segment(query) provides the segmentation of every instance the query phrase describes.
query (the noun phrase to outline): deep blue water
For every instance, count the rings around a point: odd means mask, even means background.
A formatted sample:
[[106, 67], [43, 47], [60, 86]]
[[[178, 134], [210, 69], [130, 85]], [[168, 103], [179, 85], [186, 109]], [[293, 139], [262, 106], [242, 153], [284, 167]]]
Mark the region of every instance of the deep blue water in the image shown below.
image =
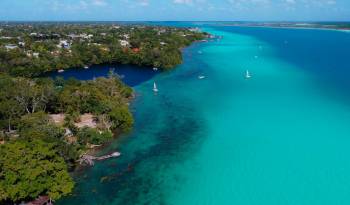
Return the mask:
[[101, 77], [107, 77], [111, 70], [114, 70], [114, 74], [118, 74], [123, 82], [128, 85], [133, 87], [138, 85], [149, 80], [156, 75], [160, 71], [153, 71], [153, 69], [149, 67], [141, 67], [130, 65], [110, 64], [112, 65], [105, 64], [100, 65], [94, 65], [89, 67], [89, 69], [78, 68], [66, 69], [63, 73], [53, 72], [48, 75], [54, 78], [60, 76], [66, 79], [73, 77], [79, 80], [90, 80], [94, 78]]

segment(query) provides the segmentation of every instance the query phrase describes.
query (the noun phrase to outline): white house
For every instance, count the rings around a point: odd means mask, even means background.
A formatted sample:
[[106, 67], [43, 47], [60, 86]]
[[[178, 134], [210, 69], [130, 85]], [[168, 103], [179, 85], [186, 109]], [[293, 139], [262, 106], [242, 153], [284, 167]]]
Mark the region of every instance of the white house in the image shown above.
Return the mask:
[[32, 54], [33, 57], [38, 58], [39, 57], [39, 53], [35, 52]]
[[189, 31], [195, 32], [199, 32], [201, 30], [197, 27], [195, 28], [190, 28]]
[[57, 47], [62, 48], [64, 48], [69, 49], [71, 45], [69, 44], [67, 40], [60, 40], [59, 45], [58, 43]]
[[68, 34], [70, 35], [66, 35], [70, 38], [73, 39], [81, 37], [81, 35], [72, 34]]
[[9, 45], [5, 45], [5, 48], [8, 50], [10, 50], [18, 48], [18, 46], [13, 44], [7, 44]]
[[125, 47], [129, 46], [129, 42], [125, 40], [119, 40], [121, 46]]

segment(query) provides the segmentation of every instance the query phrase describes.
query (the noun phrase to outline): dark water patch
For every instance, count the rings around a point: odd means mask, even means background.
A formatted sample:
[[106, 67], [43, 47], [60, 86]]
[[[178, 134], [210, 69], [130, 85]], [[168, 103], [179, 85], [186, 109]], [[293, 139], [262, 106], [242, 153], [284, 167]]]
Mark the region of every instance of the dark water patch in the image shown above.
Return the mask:
[[[184, 105], [174, 103], [171, 98], [164, 96], [157, 96], [161, 98], [158, 110], [161, 110], [162, 117], [161, 118], [163, 124], [160, 128], [152, 130], [152, 125], [149, 117], [155, 114], [146, 114], [138, 115], [138, 120], [136, 126], [137, 134], [143, 131], [148, 132], [155, 140], [155, 144], [144, 150], [133, 150], [133, 158], [120, 159], [115, 162], [104, 162], [96, 165], [90, 172], [86, 173], [86, 177], [78, 177], [78, 186], [74, 196], [61, 200], [59, 204], [121, 204], [125, 205], [144, 204], [166, 204], [166, 196], [169, 188], [173, 189], [176, 187], [165, 187], [169, 184], [181, 184], [182, 177], [170, 174], [169, 171], [174, 165], [183, 163], [194, 154], [202, 142], [205, 131], [205, 126], [198, 112], [189, 106], [185, 100]], [[122, 146], [122, 153], [128, 154], [129, 148]], [[136, 137], [131, 136], [129, 140], [141, 140]], [[173, 180], [175, 183], [168, 182]], [[146, 125], [151, 128], [145, 128]], [[142, 137], [148, 137], [147, 134]]]
[[47, 75], [54, 78], [59, 76], [68, 79], [72, 77], [81, 80], [91, 80], [98, 77], [107, 77], [112, 69], [120, 78], [123, 82], [128, 85], [133, 87], [138, 85], [149, 80], [161, 71], [155, 71], [151, 68], [147, 67], [140, 67], [131, 65], [109, 64], [104, 64], [102, 65], [94, 65], [89, 67], [89, 69], [78, 68], [74, 68], [68, 69], [61, 73], [55, 72], [50, 73]]
[[193, 139], [194, 137], [198, 137], [199, 126], [193, 121], [183, 121], [186, 123], [181, 123], [171, 118], [167, 123], [176, 123], [178, 126], [170, 126], [157, 132], [159, 143], [151, 148], [147, 153], [137, 153], [140, 157], [135, 162], [135, 170], [141, 169], [131, 176], [129, 176], [116, 183], [126, 186], [117, 190], [122, 190], [123, 194], [118, 196], [117, 204], [165, 204], [165, 196], [167, 192], [167, 188], [162, 186], [166, 183], [165, 182], [169, 183], [169, 177], [181, 184], [180, 178], [176, 176], [163, 176], [172, 166], [175, 163], [181, 162], [187, 158], [188, 153], [200, 139]]

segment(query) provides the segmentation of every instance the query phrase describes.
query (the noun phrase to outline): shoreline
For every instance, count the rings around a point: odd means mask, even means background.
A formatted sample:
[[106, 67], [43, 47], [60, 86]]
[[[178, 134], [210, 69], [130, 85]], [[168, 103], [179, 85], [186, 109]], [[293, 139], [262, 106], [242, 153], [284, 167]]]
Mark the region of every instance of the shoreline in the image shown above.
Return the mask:
[[346, 29], [326, 28], [310, 27], [306, 27], [288, 26], [269, 26], [261, 25], [263, 26], [255, 25], [229, 25], [225, 24], [221, 26], [230, 27], [243, 27], [260, 28], [272, 28], [289, 29], [293, 29], [310, 30], [319, 30], [334, 31], [350, 33], [350, 28]]
[[[78, 70], [79, 71], [84, 72], [88, 70], [92, 67], [97, 66], [117, 65], [128, 66], [133, 67], [130, 69], [134, 69], [138, 70], [144, 68], [155, 73], [152, 77], [152, 78], [157, 75], [163, 72], [170, 71], [174, 69], [176, 69], [177, 66], [182, 64], [184, 62], [181, 62], [181, 63], [177, 65], [170, 69], [161, 69], [161, 71], [156, 71], [152, 70], [152, 67], [143, 66], [132, 64], [124, 64], [116, 63], [108, 64], [110, 63], [97, 64], [89, 66], [89, 69], [84, 69], [84, 67], [74, 67], [66, 69], [66, 71], [74, 70]], [[101, 154], [113, 143], [123, 138], [123, 135], [128, 134], [117, 130], [113, 132], [113, 139], [107, 142], [100, 145], [94, 147], [88, 148], [86, 150], [82, 155], [86, 154], [89, 155], [95, 155], [99, 156]], [[80, 175], [81, 174], [87, 169], [91, 167], [92, 166], [81, 165], [80, 163], [76, 162], [76, 167], [69, 172], [71, 174], [74, 176], [76, 174]], [[199, 43], [206, 43], [202, 40], [197, 40], [191, 43], [190, 45], [186, 46], [180, 48], [181, 55], [183, 56], [183, 50], [184, 50], [189, 47]], [[133, 90], [133, 96], [129, 99], [129, 103], [131, 103], [135, 100], [137, 96]], [[56, 71], [51, 71], [46, 74], [53, 73], [51, 74], [63, 74]], [[123, 79], [119, 79], [128, 86], [131, 87], [130, 85], [127, 85]], [[48, 77], [52, 78], [53, 77], [49, 75], [45, 76]], [[61, 75], [58, 75], [55, 77], [59, 76]], [[101, 76], [99, 77], [103, 77], [105, 76]]]
[[[184, 63], [183, 54], [184, 56], [183, 50], [196, 43], [202, 42], [201, 40], [209, 38], [207, 35], [203, 36], [198, 40], [191, 40], [185, 45], [178, 47], [175, 55], [180, 58], [178, 61], [174, 61], [169, 64], [160, 64], [159, 68], [160, 72], [155, 72], [152, 66], [144, 66], [140, 60], [136, 63], [129, 62], [124, 64], [119, 62], [112, 63], [106, 62], [98, 63], [89, 65], [89, 69], [84, 68], [84, 66], [68, 67], [61, 71], [68, 71], [66, 72], [58, 72], [59, 70], [55, 69], [38, 74], [37, 77], [49, 78], [53, 79], [58, 76], [62, 76], [65, 80], [74, 77], [79, 81], [92, 81], [95, 77], [91, 77], [99, 72], [101, 75], [95, 76], [105, 78], [108, 76], [109, 70], [117, 65], [125, 65], [133, 68], [137, 72], [131, 72], [130, 75], [135, 75], [135, 81], [139, 81], [141, 83], [148, 81], [161, 72], [168, 71], [175, 69], [180, 65]], [[76, 151], [76, 155], [70, 158], [71, 161], [66, 160], [62, 162], [66, 165], [65, 171], [72, 177], [68, 177], [72, 185], [71, 190], [64, 194], [72, 193], [74, 189], [74, 183], [78, 183], [74, 176], [77, 174], [83, 173], [89, 166], [81, 165], [78, 160], [82, 158], [85, 155], [96, 155], [97, 159], [98, 156], [111, 151], [115, 152], [120, 149], [119, 147], [114, 150], [110, 150], [110, 145], [124, 138], [122, 136], [127, 135], [129, 131], [113, 130], [111, 134], [113, 136], [105, 141], [98, 141], [95, 146], [92, 144], [87, 144], [86, 142], [79, 142], [77, 147], [72, 146], [71, 150]], [[129, 117], [127, 122], [131, 122], [130, 126], [130, 130], [135, 129], [132, 125], [134, 115], [131, 111], [129, 104], [133, 102], [136, 97], [135, 90], [131, 90], [132, 86], [125, 81], [122, 76], [123, 73], [119, 73], [115, 72], [116, 76], [123, 85], [117, 88], [118, 92], [119, 92], [118, 88], [126, 87], [122, 96], [127, 94], [130, 89], [132, 97], [125, 101], [126, 105], [122, 113], [131, 114], [121, 116], [125, 118]], [[46, 114], [62, 112], [67, 114], [64, 110], [57, 111], [56, 108], [47, 112], [43, 111], [43, 114]], [[146, 81], [145, 79], [145, 73], [141, 72], [138, 72], [144, 70], [152, 72], [153, 76], [146, 75]], [[82, 114], [89, 112], [95, 113], [93, 111], [82, 111], [78, 109], [74, 109], [77, 113]], [[82, 84], [77, 83], [77, 85], [72, 85], [73, 89], [81, 89]], [[95, 83], [100, 83], [99, 78], [95, 81], [89, 83], [90, 86]], [[26, 78], [28, 81], [36, 77], [32, 76]], [[120, 109], [118, 108], [122, 105], [118, 104], [112, 108]], [[97, 133], [98, 129], [90, 128], [94, 130], [93, 134]], [[79, 128], [77, 132], [87, 132]], [[103, 66], [107, 69], [101, 70], [98, 68]], [[83, 76], [85, 72], [85, 79], [78, 78]], [[73, 137], [78, 137], [79, 135], [75, 133]], [[61, 88], [65, 86], [65, 81], [62, 84]], [[9, 78], [17, 78], [12, 76], [9, 75]], [[56, 153], [56, 156], [63, 157], [57, 153]], [[106, 89], [100, 86], [98, 89]], [[61, 91], [55, 90], [58, 94]], [[157, 61], [152, 61], [153, 65]], [[67, 92], [72, 92], [69, 88]], [[96, 70], [92, 70], [93, 66]], [[73, 70], [75, 71], [68, 73], [68, 72]], [[140, 76], [144, 76], [144, 78], [140, 78]], [[87, 84], [90, 82], [82, 82]], [[89, 92], [93, 92], [92, 88]], [[66, 128], [65, 124], [62, 128]], [[111, 98], [104, 98], [108, 100]], [[102, 137], [102, 130], [100, 134]], [[81, 143], [81, 148], [79, 147]], [[57, 87], [53, 87], [53, 89]]]
[[[124, 133], [119, 130], [115, 130], [117, 131], [113, 131], [113, 139], [107, 142], [97, 146], [96, 147], [88, 148], [85, 153], [81, 154], [83, 155], [85, 154], [92, 155], [97, 155], [102, 152], [107, 148], [113, 143], [121, 139], [123, 135], [128, 133]], [[135, 69], [142, 69], [142, 67], [144, 67], [152, 71], [152, 67], [134, 65], [135, 64], [110, 64], [104, 63], [106, 64], [101, 64], [91, 65], [90, 67], [94, 66], [111, 65], [122, 65], [131, 66]], [[83, 172], [86, 168], [90, 167], [88, 166], [82, 165], [78, 163], [77, 162], [76, 166], [70, 173], [75, 174], [73, 173]], [[181, 55], [183, 55], [183, 50], [184, 50], [189, 47], [199, 43], [206, 43], [202, 40], [199, 40], [192, 42], [189, 46], [185, 46], [180, 48]], [[170, 71], [177, 68], [176, 67], [175, 65], [173, 68], [166, 70], [168, 69], [161, 69], [161, 71], [155, 71], [155, 75], [153, 77], [161, 73], [166, 71]], [[75, 68], [70, 68], [66, 70], [78, 70], [83, 72], [90, 69], [84, 69], [83, 67], [79, 68]], [[134, 90], [133, 92], [133, 96], [129, 99], [129, 103], [132, 103], [137, 97]], [[122, 78], [119, 80], [125, 83]], [[52, 71], [50, 72], [57, 73], [57, 70], [56, 72]], [[179, 64], [180, 66], [183, 62]]]

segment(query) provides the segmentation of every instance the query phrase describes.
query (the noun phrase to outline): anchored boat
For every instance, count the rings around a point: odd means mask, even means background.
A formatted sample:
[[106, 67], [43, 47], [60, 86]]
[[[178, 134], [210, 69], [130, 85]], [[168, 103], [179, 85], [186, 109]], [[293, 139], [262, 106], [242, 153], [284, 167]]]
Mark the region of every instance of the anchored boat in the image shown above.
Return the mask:
[[251, 78], [251, 76], [248, 70], [246, 70], [246, 73], [245, 78], [247, 79]]
[[158, 92], [158, 89], [156, 83], [154, 81], [153, 90], [154, 92]]

